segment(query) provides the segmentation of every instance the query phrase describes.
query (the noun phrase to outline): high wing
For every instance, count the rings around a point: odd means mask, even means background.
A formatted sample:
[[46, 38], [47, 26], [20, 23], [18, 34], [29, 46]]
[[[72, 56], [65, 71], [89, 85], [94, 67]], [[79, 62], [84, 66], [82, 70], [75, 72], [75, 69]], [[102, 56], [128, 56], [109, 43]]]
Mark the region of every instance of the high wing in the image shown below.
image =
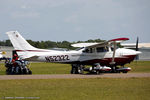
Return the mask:
[[81, 47], [79, 48], [83, 47], [87, 47], [98, 44], [100, 43], [75, 43], [77, 44], [73, 44], [70, 46], [77, 47]]
[[119, 43], [130, 39], [128, 38], [116, 38], [118, 39], [114, 39], [107, 41], [99, 43], [85, 43], [75, 44], [71, 46], [75, 46], [78, 47], [76, 46], [80, 47], [83, 46], [81, 47], [91, 48], [102, 47], [109, 46], [113, 45], [113, 47], [114, 51], [113, 49], [112, 62], [111, 60], [110, 65], [114, 65], [115, 63], [115, 56], [117, 45], [117, 43]]
[[84, 47], [88, 48], [101, 47], [108, 45], [111, 45], [115, 43], [115, 44], [118, 43], [128, 40], [130, 39], [128, 38], [116, 38], [118, 39], [113, 39], [108, 41], [97, 43], [82, 43], [72, 44], [73, 47]]

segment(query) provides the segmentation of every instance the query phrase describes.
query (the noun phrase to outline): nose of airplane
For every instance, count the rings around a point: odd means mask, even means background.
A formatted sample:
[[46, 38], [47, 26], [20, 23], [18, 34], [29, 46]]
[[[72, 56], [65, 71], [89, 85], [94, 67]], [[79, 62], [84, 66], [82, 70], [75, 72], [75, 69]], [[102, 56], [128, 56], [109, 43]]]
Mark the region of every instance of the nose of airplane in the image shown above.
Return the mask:
[[139, 51], [135, 51], [135, 54], [138, 55], [142, 53], [142, 52]]
[[142, 53], [142, 52], [129, 49], [127, 49], [123, 48], [118, 50], [124, 55], [138, 55]]
[[142, 53], [142, 52], [129, 49], [127, 49], [128, 53], [131, 55], [138, 55]]

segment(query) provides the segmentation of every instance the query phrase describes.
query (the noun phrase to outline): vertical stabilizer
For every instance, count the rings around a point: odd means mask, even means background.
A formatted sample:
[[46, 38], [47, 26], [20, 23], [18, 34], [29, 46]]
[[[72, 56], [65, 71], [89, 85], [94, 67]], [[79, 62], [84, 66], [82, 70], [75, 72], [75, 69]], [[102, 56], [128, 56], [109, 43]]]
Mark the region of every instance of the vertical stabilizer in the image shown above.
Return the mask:
[[8, 36], [15, 50], [35, 50], [38, 49], [34, 47], [29, 44], [19, 33], [20, 32], [14, 31], [8, 31], [10, 32], [6, 32], [6, 33]]

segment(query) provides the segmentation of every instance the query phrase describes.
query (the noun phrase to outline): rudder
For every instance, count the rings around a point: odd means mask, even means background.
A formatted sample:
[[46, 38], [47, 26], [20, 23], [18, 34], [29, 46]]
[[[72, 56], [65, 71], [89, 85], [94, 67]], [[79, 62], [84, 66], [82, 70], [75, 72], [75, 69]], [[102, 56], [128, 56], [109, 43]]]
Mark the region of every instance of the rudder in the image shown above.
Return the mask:
[[15, 50], [35, 50], [38, 49], [34, 47], [29, 44], [19, 33], [20, 32], [14, 31], [8, 31], [10, 32], [6, 32], [6, 33], [8, 36]]

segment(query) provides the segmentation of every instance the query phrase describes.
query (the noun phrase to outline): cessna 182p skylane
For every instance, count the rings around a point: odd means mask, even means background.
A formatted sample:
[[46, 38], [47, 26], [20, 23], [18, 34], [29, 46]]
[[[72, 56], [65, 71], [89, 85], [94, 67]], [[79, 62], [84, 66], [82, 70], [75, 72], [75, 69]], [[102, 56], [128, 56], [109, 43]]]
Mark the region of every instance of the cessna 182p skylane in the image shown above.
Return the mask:
[[[103, 70], [105, 71], [107, 70], [111, 70], [111, 72], [117, 72], [124, 71], [122, 72], [127, 72], [131, 69], [128, 67], [123, 67], [120, 69], [118, 69], [118, 65], [124, 66], [124, 65], [133, 61], [136, 56], [137, 55], [141, 53], [141, 52], [129, 49], [121, 48], [117, 48], [117, 44], [123, 41], [130, 40], [127, 38], [120, 38], [114, 39], [100, 43], [83, 43], [73, 44], [72, 46], [76, 47], [80, 47], [80, 48], [76, 50], [66, 51], [51, 50], [41, 49], [36, 48], [32, 46], [16, 31], [10, 31], [6, 33], [10, 39], [13, 46], [19, 57], [23, 58], [22, 59], [38, 61], [47, 62], [63, 63], [67, 63], [72, 65], [72, 68], [71, 73], [73, 74], [77, 74], [82, 73], [85, 69], [85, 71], [94, 72], [98, 73]], [[89, 69], [85, 68], [84, 65], [91, 65], [95, 67], [90, 67]]]

